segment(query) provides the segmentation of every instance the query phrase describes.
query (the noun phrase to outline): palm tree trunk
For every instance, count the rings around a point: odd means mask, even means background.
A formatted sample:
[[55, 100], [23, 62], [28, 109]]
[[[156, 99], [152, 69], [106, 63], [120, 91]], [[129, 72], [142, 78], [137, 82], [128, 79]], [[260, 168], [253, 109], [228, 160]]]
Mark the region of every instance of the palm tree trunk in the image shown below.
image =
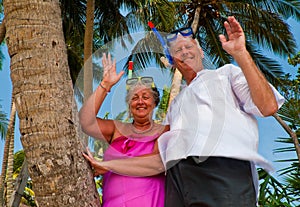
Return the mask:
[[11, 198], [8, 204], [9, 207], [19, 207], [20, 202], [26, 185], [29, 177], [28, 167], [27, 163], [26, 158], [25, 158], [20, 172], [16, 180], [15, 185], [14, 191], [11, 196]]
[[11, 60], [11, 75], [13, 86], [13, 93], [20, 122], [21, 140], [27, 161], [29, 173], [33, 183], [33, 187], [38, 205], [44, 207], [51, 206], [55, 207], [60, 206], [77, 207], [100, 206], [100, 200], [90, 167], [81, 155], [83, 150], [74, 122], [74, 118], [72, 109], [74, 99], [72, 85], [68, 67], [66, 46], [64, 40], [59, 0], [48, 1], [38, 0], [3, 0], [6, 23], [6, 40]]
[[196, 33], [199, 22], [200, 16], [201, 7], [199, 6], [197, 6], [196, 10], [195, 8], [195, 13], [193, 21], [191, 26], [194, 34]]
[[93, 38], [94, 18], [94, 10], [95, 0], [88, 0], [87, 2], [86, 17], [86, 24], [84, 40], [84, 100], [85, 100], [92, 94], [93, 90], [93, 67], [92, 62], [93, 42]]
[[296, 134], [281, 118], [281, 116], [280, 118], [276, 112], [273, 116], [285, 130], [290, 136], [292, 138], [295, 148], [299, 163], [300, 166], [300, 147], [298, 139]]
[[10, 199], [13, 192], [14, 187], [13, 172], [14, 151], [14, 135], [16, 111], [14, 99], [12, 97], [12, 104], [11, 109], [10, 122], [8, 128], [7, 139], [9, 139], [8, 162], [7, 160], [7, 173], [6, 177], [7, 181], [6, 180], [7, 187], [6, 198], [6, 202], [8, 203]]
[[2, 43], [5, 37], [6, 30], [5, 25], [5, 20], [4, 18], [1, 25], [0, 23], [0, 43]]
[[178, 69], [175, 69], [173, 77], [170, 91], [170, 95], [168, 105], [169, 107], [171, 104], [171, 103], [175, 97], [179, 94], [180, 90], [181, 83], [182, 79], [182, 75], [179, 71]]
[[8, 158], [9, 143], [9, 139], [6, 139], [5, 142], [3, 155], [2, 168], [0, 180], [0, 207], [4, 206], [5, 200], [5, 183], [6, 173]]
[[[93, 90], [93, 65], [92, 61], [93, 43], [93, 38], [94, 18], [94, 14], [95, 0], [88, 0], [87, 2], [86, 17], [86, 25], [84, 39], [84, 101], [92, 94]], [[88, 144], [88, 137], [85, 133], [84, 136], [84, 140], [86, 147]]]
[[[12, 175], [8, 176], [8, 169], [9, 167], [11, 172], [11, 167], [13, 163], [12, 164], [10, 153], [12, 153], [13, 155], [14, 140], [11, 134], [14, 135], [12, 132], [14, 132], [14, 127], [16, 111], [15, 106], [14, 98], [12, 96], [11, 109], [11, 110], [9, 122], [8, 129], [5, 141], [4, 154], [3, 156], [2, 169], [0, 184], [1, 184], [0, 189], [0, 193], [1, 197], [0, 202], [0, 206], [1, 206], [5, 205], [8, 201], [7, 199], [8, 197], [5, 198], [5, 194], [8, 195], [12, 194], [7, 189], [11, 187], [10, 186], [6, 188], [6, 192], [4, 192], [4, 186], [7, 185], [7, 186], [12, 184], [11, 183], [10, 181], [8, 185], [7, 182], [9, 181], [5, 179], [8, 177], [12, 177]], [[12, 151], [11, 149], [12, 146]]]

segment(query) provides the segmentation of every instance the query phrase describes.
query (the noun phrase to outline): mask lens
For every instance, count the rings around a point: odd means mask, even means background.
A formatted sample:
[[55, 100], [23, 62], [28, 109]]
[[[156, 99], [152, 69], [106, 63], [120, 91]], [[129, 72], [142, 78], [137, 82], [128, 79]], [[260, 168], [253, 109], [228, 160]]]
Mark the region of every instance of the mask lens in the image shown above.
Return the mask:
[[127, 79], [126, 82], [127, 85], [130, 86], [134, 85], [138, 82], [138, 78], [130, 78], [132, 79]]
[[185, 28], [181, 30], [180, 33], [182, 36], [188, 36], [193, 34], [192, 29], [190, 28]]
[[155, 87], [153, 78], [151, 77], [137, 77], [139, 78], [135, 78], [127, 79], [126, 82], [126, 88], [127, 90], [132, 86], [136, 85], [139, 81], [143, 84], [148, 86]]
[[173, 31], [166, 36], [167, 41], [170, 42], [176, 40], [177, 38], [178, 33], [179, 33], [183, 36], [185, 37], [189, 36], [193, 36], [193, 32], [191, 28], [189, 27], [187, 28], [182, 28], [178, 30]]
[[169, 41], [172, 41], [176, 39], [177, 37], [177, 33], [171, 33], [169, 34], [168, 34], [166, 38], [168, 42]]
[[145, 84], [152, 84], [153, 82], [153, 78], [151, 77], [142, 77], [141, 80], [142, 83]]

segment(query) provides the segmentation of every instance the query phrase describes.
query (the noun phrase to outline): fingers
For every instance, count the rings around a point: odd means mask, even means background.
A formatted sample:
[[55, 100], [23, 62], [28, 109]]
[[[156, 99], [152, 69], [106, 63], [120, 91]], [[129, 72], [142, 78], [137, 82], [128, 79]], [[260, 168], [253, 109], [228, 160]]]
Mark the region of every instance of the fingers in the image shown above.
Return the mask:
[[108, 65], [111, 65], [112, 63], [111, 59], [111, 55], [112, 54], [108, 53]]
[[116, 72], [116, 60], [114, 59], [111, 65], [111, 70], [112, 68], [113, 72]]
[[87, 146], [86, 148], [88, 156], [93, 157], [92, 153], [91, 152]]
[[239, 23], [235, 18], [234, 16], [229, 16], [227, 20], [227, 21], [224, 22], [224, 26], [226, 30], [226, 32], [229, 38], [233, 36], [235, 34], [239, 34], [243, 33], [243, 30]]
[[102, 62], [103, 67], [109, 66], [112, 65], [111, 55], [109, 52], [106, 58], [106, 54], [104, 53], [103, 53]]
[[91, 163], [92, 163], [94, 158], [88, 147], [86, 147], [86, 152], [82, 152], [83, 157]]
[[111, 72], [112, 68], [114, 72], [116, 68], [116, 60], [113, 60], [112, 62], [111, 55], [109, 52], [106, 58], [106, 54], [104, 53], [103, 52], [102, 63], [104, 71], [104, 72], [109, 71], [107, 72]]
[[229, 23], [230, 22], [225, 21], [224, 24], [225, 29], [228, 36], [230, 36], [232, 34], [231, 27]]
[[228, 19], [229, 24], [232, 29], [236, 30], [240, 30], [241, 28], [240, 24], [239, 23], [234, 16], [229, 16]]
[[120, 80], [123, 75], [124, 75], [125, 71], [121, 71], [118, 75], [118, 80]]
[[222, 44], [226, 42], [227, 40], [225, 36], [226, 35], [221, 35], [223, 34], [219, 35], [219, 39]]
[[104, 53], [103, 52], [102, 62], [103, 68], [107, 63], [106, 54]]
[[84, 158], [90, 162], [91, 161], [89, 156], [84, 152], [82, 154]]

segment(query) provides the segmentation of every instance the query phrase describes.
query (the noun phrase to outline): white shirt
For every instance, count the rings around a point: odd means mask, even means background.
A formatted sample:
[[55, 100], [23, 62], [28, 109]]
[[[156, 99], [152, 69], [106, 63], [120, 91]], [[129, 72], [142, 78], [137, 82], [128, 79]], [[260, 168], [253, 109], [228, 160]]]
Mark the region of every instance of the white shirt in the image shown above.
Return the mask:
[[[183, 89], [172, 102], [166, 118], [165, 123], [170, 125], [170, 131], [162, 134], [158, 141], [160, 151], [162, 160], [166, 169], [170, 168], [180, 160], [190, 156], [200, 156], [204, 157], [213, 156], [228, 157], [243, 160], [248, 160], [268, 170], [272, 169], [271, 164], [258, 153], [258, 128], [255, 116], [262, 116], [262, 115], [251, 99], [249, 88], [243, 73], [240, 68], [231, 64], [228, 64], [216, 70], [204, 70], [200, 71], [190, 84]], [[284, 98], [271, 86], [276, 98], [278, 105], [278, 109], [284, 102]]]

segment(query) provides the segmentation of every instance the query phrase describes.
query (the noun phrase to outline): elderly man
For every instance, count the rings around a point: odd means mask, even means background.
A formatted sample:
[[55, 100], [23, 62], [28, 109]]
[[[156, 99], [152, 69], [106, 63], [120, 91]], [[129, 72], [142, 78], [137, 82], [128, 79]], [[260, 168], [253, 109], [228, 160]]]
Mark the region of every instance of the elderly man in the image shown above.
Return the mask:
[[249, 53], [246, 49], [244, 32], [234, 17], [229, 17], [228, 21], [224, 23], [228, 38], [220, 34], [220, 39], [223, 49], [232, 56], [239, 67], [229, 64], [215, 70], [204, 69], [202, 64], [203, 52], [193, 35], [191, 29], [187, 28], [175, 31], [167, 36], [170, 52], [174, 60], [174, 65], [182, 74], [188, 84], [174, 100], [168, 112], [166, 123], [170, 125], [170, 131], [162, 135], [159, 140], [159, 148], [163, 162], [167, 170], [166, 187], [166, 206], [255, 206], [256, 200], [255, 188], [257, 184], [256, 174], [254, 163], [259, 164], [269, 170], [269, 163], [257, 154], [258, 135], [257, 123], [254, 116], [269, 116], [275, 113], [283, 103], [284, 99], [267, 81], [255, 64]]
[[269, 163], [257, 153], [258, 137], [258, 130], [255, 116], [269, 116], [275, 113], [284, 101], [283, 97], [270, 85], [255, 64], [246, 48], [244, 32], [234, 17], [229, 17], [224, 24], [228, 38], [220, 34], [220, 39], [223, 49], [232, 56], [239, 67], [229, 64], [215, 70], [203, 69], [203, 52], [189, 27], [172, 32], [167, 37], [169, 48], [174, 61], [174, 66], [182, 73], [187, 85], [172, 102], [166, 118], [166, 124], [170, 126], [170, 130], [159, 137], [158, 145], [161, 156], [156, 155], [140, 158], [134, 158], [94, 164], [99, 169], [110, 170], [124, 174], [140, 176], [152, 175], [166, 170], [166, 194], [165, 207], [199, 206], [220, 207], [232, 206], [241, 207], [256, 205], [257, 177], [254, 164], [258, 164], [265, 168], [270, 169]]

